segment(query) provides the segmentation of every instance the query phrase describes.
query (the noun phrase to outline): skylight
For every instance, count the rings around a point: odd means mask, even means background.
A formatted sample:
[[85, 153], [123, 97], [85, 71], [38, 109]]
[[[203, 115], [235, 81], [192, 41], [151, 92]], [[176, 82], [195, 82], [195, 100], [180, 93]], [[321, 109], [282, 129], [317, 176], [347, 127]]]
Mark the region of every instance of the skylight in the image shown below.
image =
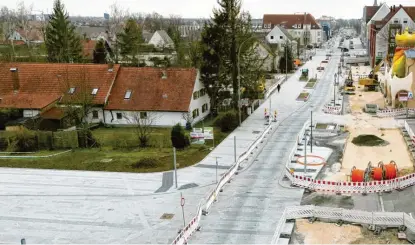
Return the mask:
[[125, 94], [124, 99], [130, 99], [131, 97], [132, 91], [131, 90], [127, 90]]
[[75, 87], [71, 87], [68, 92], [70, 94], [74, 94], [75, 90]]
[[95, 88], [93, 89], [91, 94], [94, 95], [96, 95], [98, 91], [98, 88]]

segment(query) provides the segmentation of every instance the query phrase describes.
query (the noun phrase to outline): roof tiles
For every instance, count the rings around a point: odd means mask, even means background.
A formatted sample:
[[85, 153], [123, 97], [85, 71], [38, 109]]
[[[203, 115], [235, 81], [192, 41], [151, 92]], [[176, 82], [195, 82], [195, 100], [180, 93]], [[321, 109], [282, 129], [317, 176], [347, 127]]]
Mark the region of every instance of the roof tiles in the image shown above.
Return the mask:
[[309, 13], [307, 14], [265, 14], [263, 17], [263, 24], [271, 24], [273, 28], [276, 25], [280, 25], [287, 29], [297, 29], [293, 27], [296, 25], [311, 25], [311, 29], [321, 29], [314, 17], [310, 14]]
[[[91, 103], [98, 105], [102, 105], [105, 103], [112, 85], [115, 79], [119, 66], [114, 64], [113, 71], [108, 71], [108, 65], [86, 64], [28, 63], [5, 63], [0, 65], [0, 99], [1, 97], [0, 107], [22, 108], [26, 105], [22, 101], [26, 100], [29, 104], [30, 108], [43, 108], [57, 99], [63, 96], [63, 100], [67, 102], [77, 97], [83, 90], [82, 94], [91, 94], [93, 88], [98, 88], [97, 94], [91, 98]], [[75, 93], [71, 96], [67, 92], [70, 87], [75, 87]], [[18, 80], [19, 88], [15, 93], [13, 84]], [[10, 68], [17, 68], [18, 72], [12, 73]]]
[[[119, 69], [118, 75], [111, 92], [108, 103], [105, 109], [114, 110], [141, 111], [165, 111], [188, 112], [197, 75], [197, 70], [193, 68], [170, 68], [166, 69], [147, 67], [140, 68], [130, 67], [123, 67]], [[129, 100], [124, 98], [127, 91], [131, 91], [131, 96]], [[165, 78], [162, 77], [165, 72]]]

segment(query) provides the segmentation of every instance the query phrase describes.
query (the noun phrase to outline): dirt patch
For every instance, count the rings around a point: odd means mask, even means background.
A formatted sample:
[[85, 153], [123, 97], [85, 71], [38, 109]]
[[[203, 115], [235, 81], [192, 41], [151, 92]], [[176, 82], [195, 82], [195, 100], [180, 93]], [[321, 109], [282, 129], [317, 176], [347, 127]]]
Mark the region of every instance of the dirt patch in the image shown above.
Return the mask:
[[371, 231], [370, 231], [366, 228], [362, 227], [364, 228], [361, 228], [361, 237], [349, 243], [352, 244], [410, 244], [408, 241], [404, 240], [399, 240], [397, 236], [399, 230], [395, 229], [390, 229], [382, 231], [380, 235], [376, 235]]
[[303, 92], [301, 93], [300, 93], [297, 99], [297, 100], [301, 100], [305, 101], [308, 100], [309, 94], [308, 92]]
[[305, 244], [349, 244], [353, 241], [362, 238], [361, 229], [359, 226], [348, 225], [344, 225], [340, 227], [334, 225], [336, 224], [319, 222], [309, 223], [308, 220], [297, 220], [296, 223], [295, 233], [302, 238]]
[[388, 142], [374, 135], [360, 135], [356, 137], [355, 136], [352, 140], [352, 143], [358, 146], [385, 146], [389, 144]]
[[350, 209], [354, 208], [354, 204], [353, 200], [351, 196], [342, 196], [326, 194], [318, 193], [314, 192], [309, 194], [304, 194], [301, 203], [301, 205], [312, 205], [325, 207], [340, 208]]

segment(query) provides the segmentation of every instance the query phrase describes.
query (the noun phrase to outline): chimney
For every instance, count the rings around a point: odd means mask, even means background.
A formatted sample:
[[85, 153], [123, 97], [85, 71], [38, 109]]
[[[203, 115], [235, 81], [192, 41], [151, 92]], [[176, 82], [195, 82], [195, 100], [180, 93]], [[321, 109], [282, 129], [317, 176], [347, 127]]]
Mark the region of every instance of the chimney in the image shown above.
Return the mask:
[[11, 74], [12, 72], [13, 87], [14, 93], [17, 93], [20, 87], [18, 71], [18, 68], [10, 68]]
[[395, 4], [394, 6], [393, 4], [393, 12], [395, 12], [396, 8]]
[[113, 70], [114, 64], [112, 63], [108, 63], [108, 72], [113, 72]]
[[377, 0], [374, 0], [374, 5], [372, 6], [378, 6]]

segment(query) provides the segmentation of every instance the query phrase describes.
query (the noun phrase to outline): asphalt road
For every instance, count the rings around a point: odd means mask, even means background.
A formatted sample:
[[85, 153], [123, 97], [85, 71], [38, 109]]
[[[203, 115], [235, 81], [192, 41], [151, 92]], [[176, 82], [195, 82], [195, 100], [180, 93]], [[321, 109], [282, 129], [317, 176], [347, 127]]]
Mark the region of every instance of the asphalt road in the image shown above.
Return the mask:
[[[288, 101], [283, 112], [286, 116], [281, 123], [253, 164], [247, 167], [235, 178], [233, 182], [224, 187], [224, 191], [219, 197], [218, 202], [213, 205], [208, 216], [203, 216], [201, 224], [202, 230], [194, 234], [189, 242], [200, 244], [209, 244], [213, 243], [232, 244], [240, 243], [247, 244], [260, 244], [270, 243], [274, 235], [275, 229], [286, 206], [299, 205], [303, 194], [303, 190], [283, 187], [279, 184], [289, 153], [294, 146], [297, 135], [310, 115], [310, 105], [313, 105], [313, 111], [320, 111], [322, 106], [332, 97], [331, 93], [333, 84], [334, 75], [337, 70], [337, 65], [339, 61], [339, 52], [330, 61], [314, 92], [307, 103]], [[318, 52], [317, 55], [325, 55], [325, 52]], [[287, 82], [291, 83], [295, 76]]]

